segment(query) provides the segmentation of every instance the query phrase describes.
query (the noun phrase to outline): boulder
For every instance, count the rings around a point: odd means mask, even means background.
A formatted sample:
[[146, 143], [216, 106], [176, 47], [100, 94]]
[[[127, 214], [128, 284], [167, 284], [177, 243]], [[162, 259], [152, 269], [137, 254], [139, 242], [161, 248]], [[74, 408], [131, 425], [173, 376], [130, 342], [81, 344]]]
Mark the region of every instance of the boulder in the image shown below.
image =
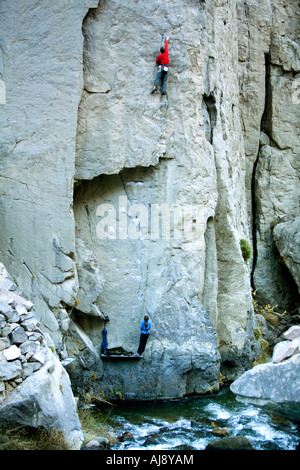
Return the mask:
[[282, 361], [300, 352], [300, 327], [295, 325], [289, 328], [283, 335], [286, 340], [279, 342], [275, 347], [273, 352], [272, 361], [273, 363], [277, 363]]
[[8, 361], [4, 354], [4, 352], [3, 351], [0, 355], [0, 381], [8, 381], [14, 379], [18, 377], [21, 377], [22, 373], [22, 367], [21, 362], [20, 360]]
[[23, 355], [32, 355], [35, 353], [39, 346], [37, 342], [31, 341], [27, 340], [29, 341], [26, 341], [20, 345], [20, 349]]
[[12, 342], [16, 344], [20, 344], [26, 342], [28, 337], [27, 336], [25, 329], [23, 327], [19, 326], [13, 330], [11, 334]]
[[249, 439], [243, 436], [235, 436], [233, 437], [226, 437], [219, 440], [217, 440], [210, 442], [207, 446], [205, 450], [254, 450], [254, 449]]
[[272, 360], [273, 363], [277, 363], [282, 361], [300, 352], [300, 338], [297, 338], [291, 341], [283, 341], [277, 344], [274, 349], [273, 353]]
[[147, 437], [143, 444], [143, 446], [154, 445], [160, 444], [159, 443], [158, 436], [156, 432], [155, 434], [151, 434], [148, 436]]
[[8, 347], [10, 343], [8, 339], [7, 341], [7, 338], [0, 338], [0, 352], [7, 348]]
[[105, 449], [105, 447], [95, 439], [94, 439], [90, 441], [81, 449], [84, 450], [101, 450]]
[[95, 437], [84, 446], [81, 450], [103, 450], [108, 448], [110, 443], [110, 441], [106, 438], [101, 436], [99, 437]]
[[70, 381], [67, 373], [58, 360], [49, 350], [45, 365], [38, 371], [32, 374], [3, 401], [0, 405], [0, 418], [2, 425], [6, 426], [19, 424], [36, 428], [40, 427], [49, 430], [54, 428], [63, 433], [67, 446], [71, 450], [76, 450], [80, 449], [83, 441], [83, 435], [80, 422], [77, 413], [75, 400], [71, 390]]
[[259, 365], [247, 371], [231, 384], [230, 389], [237, 397], [239, 401], [249, 402], [263, 406], [274, 411], [283, 416], [296, 422], [300, 422], [300, 354], [297, 354], [279, 363], [270, 363]]
[[105, 437], [101, 436], [94, 437], [93, 441], [99, 442], [97, 443], [105, 448], [109, 447], [110, 443], [109, 439]]
[[26, 320], [22, 321], [21, 326], [27, 331], [33, 331], [36, 327], [38, 324], [38, 323], [37, 319], [33, 318], [29, 318]]
[[212, 430], [212, 434], [213, 434], [217, 436], [223, 437], [225, 436], [229, 436], [230, 432], [228, 428], [226, 427], [217, 427]]
[[4, 350], [3, 352], [3, 356], [8, 360], [6, 361], [11, 361], [17, 359], [19, 359], [21, 355], [21, 351], [20, 350], [16, 345], [12, 345]]
[[5, 302], [1, 301], [0, 302], [0, 313], [4, 315], [6, 319], [10, 316], [9, 315], [13, 312], [13, 310], [9, 304]]
[[121, 443], [122, 442], [130, 440], [134, 440], [134, 437], [132, 433], [128, 431], [124, 432], [120, 437], [119, 435], [118, 439]]
[[285, 339], [289, 340], [293, 340], [297, 338], [300, 338], [300, 326], [296, 325], [292, 326], [283, 334], [283, 335]]

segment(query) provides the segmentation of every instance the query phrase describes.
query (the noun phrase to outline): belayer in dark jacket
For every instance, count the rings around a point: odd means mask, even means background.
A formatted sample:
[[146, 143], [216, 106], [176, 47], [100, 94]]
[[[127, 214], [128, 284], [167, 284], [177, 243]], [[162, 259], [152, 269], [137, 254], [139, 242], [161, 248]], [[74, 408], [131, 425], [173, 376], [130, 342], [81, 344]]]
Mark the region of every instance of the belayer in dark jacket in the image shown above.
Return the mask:
[[167, 84], [169, 65], [169, 61], [168, 44], [169, 38], [168, 36], [165, 43], [165, 47], [161, 47], [160, 52], [161, 52], [158, 56], [156, 60], [156, 64], [158, 65], [158, 69], [156, 78], [153, 89], [151, 93], [152, 94], [156, 92], [160, 80], [162, 80], [162, 95], [166, 95], [167, 89]]

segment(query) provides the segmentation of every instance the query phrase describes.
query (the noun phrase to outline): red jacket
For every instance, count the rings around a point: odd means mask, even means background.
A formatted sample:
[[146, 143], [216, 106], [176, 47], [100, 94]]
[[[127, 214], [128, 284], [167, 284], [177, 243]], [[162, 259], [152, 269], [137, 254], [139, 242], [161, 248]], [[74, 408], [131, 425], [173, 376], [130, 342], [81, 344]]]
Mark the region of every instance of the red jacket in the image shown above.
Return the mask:
[[156, 58], [156, 63], [159, 65], [169, 65], [169, 61], [168, 46], [168, 40], [166, 40], [165, 47], [165, 52], [158, 55], [157, 60]]

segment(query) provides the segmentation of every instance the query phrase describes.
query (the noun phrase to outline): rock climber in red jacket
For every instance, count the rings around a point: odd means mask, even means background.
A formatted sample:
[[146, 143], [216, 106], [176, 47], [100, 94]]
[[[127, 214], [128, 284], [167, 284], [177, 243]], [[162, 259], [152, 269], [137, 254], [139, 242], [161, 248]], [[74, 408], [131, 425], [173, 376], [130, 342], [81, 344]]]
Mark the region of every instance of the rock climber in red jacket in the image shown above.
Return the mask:
[[169, 66], [169, 61], [168, 44], [169, 38], [168, 36], [165, 43], [165, 47], [161, 47], [160, 52], [161, 52], [158, 56], [156, 60], [156, 64], [158, 65], [158, 70], [156, 78], [153, 89], [151, 93], [152, 94], [156, 92], [160, 80], [162, 80], [162, 95], [166, 95], [167, 87], [168, 72]]

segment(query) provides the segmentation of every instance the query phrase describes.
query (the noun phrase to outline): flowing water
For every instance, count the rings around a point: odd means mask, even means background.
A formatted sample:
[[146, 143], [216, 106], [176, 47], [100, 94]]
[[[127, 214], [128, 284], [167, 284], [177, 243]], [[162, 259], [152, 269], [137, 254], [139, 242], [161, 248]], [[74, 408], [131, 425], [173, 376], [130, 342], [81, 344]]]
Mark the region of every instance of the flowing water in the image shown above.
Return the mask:
[[297, 424], [269, 413], [260, 407], [238, 402], [229, 389], [223, 389], [220, 393], [214, 396], [206, 397], [188, 398], [172, 402], [136, 404], [122, 404], [114, 407], [107, 415], [106, 422], [118, 437], [125, 432], [131, 432], [135, 440], [121, 442], [113, 445], [112, 450], [204, 450], [210, 441], [221, 438], [211, 433], [214, 427], [227, 427], [231, 436], [242, 435], [249, 439], [254, 449], [259, 450], [295, 450], [300, 440], [300, 426]]

